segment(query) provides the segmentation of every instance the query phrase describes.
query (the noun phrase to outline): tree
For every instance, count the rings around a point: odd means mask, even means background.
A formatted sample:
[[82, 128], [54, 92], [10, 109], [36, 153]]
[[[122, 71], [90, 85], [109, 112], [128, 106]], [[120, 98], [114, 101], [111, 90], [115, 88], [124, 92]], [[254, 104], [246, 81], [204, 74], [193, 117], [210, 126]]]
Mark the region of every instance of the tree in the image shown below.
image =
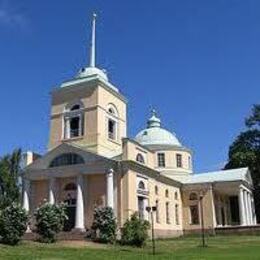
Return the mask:
[[18, 180], [21, 169], [20, 167], [21, 161], [21, 150], [19, 149], [15, 149], [12, 154], [8, 154], [1, 158], [0, 159], [0, 208], [3, 208], [9, 205], [13, 202], [18, 202], [20, 197], [20, 193], [18, 184]]
[[258, 104], [253, 106], [251, 114], [248, 118], [245, 119], [245, 124], [247, 128], [246, 131], [240, 133], [233, 143], [231, 145], [229, 149], [228, 160], [227, 164], [225, 165], [225, 169], [229, 169], [243, 167], [249, 167], [251, 174], [253, 182], [254, 188], [254, 196], [255, 200], [256, 212], [258, 223], [260, 220], [260, 104]]
[[94, 218], [92, 226], [93, 235], [93, 239], [100, 242], [105, 243], [112, 243], [115, 241], [116, 237], [116, 230], [117, 226], [116, 221], [113, 210], [111, 207], [99, 207], [95, 209], [94, 214]]

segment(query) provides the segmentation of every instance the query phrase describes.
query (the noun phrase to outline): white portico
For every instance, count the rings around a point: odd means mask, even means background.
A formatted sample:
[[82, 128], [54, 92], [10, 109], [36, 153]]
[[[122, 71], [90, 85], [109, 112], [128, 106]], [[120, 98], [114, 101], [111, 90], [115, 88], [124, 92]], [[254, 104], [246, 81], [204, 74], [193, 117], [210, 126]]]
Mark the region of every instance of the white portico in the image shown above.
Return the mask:
[[[111, 160], [90, 153], [68, 144], [63, 144], [58, 147], [39, 159], [32, 165], [27, 167], [24, 179], [23, 192], [23, 206], [27, 211], [32, 212], [41, 204], [46, 200], [51, 204], [64, 202], [67, 204], [70, 220], [75, 223], [69, 223], [69, 227], [83, 232], [89, 225], [93, 215], [93, 210], [95, 206], [107, 206], [114, 208], [115, 203], [114, 188], [115, 168], [117, 164]], [[73, 165], [66, 165], [66, 161], [64, 155], [74, 156], [74, 158], [67, 157], [67, 160], [72, 160]], [[76, 159], [75, 154], [80, 155], [82, 160]]]

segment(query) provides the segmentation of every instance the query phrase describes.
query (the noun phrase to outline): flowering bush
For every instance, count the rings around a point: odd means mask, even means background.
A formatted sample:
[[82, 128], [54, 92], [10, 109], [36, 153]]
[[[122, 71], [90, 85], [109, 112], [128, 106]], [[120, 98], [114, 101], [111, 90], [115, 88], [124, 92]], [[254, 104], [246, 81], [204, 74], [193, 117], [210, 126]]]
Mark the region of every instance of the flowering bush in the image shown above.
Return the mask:
[[16, 245], [21, 239], [27, 228], [28, 215], [27, 213], [20, 205], [13, 203], [0, 211], [0, 230], [1, 242], [11, 245]]
[[66, 212], [66, 208], [64, 204], [51, 204], [46, 202], [36, 210], [35, 214], [36, 222], [36, 230], [37, 232], [40, 236], [40, 241], [43, 242], [48, 243], [52, 243], [56, 241], [56, 237], [57, 233], [61, 232], [63, 229], [65, 221], [67, 218]]
[[111, 243], [115, 241], [116, 235], [116, 221], [113, 210], [111, 207], [100, 207], [95, 209], [94, 214], [94, 218], [92, 226], [93, 235], [93, 239], [100, 242], [107, 243]]

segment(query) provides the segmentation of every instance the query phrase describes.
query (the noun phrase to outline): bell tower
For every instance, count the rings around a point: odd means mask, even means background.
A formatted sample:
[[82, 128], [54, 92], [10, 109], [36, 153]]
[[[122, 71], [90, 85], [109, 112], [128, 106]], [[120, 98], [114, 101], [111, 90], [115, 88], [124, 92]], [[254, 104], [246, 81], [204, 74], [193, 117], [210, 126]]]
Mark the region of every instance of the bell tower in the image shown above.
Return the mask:
[[51, 94], [52, 98], [51, 106], [50, 125], [50, 132], [48, 149], [51, 150], [63, 142], [70, 143], [104, 156], [111, 157], [118, 155], [122, 152], [122, 138], [126, 137], [127, 127], [127, 103], [125, 98], [113, 84], [109, 80], [105, 71], [100, 69], [96, 66], [96, 14], [93, 14], [90, 52], [89, 59], [89, 66], [82, 68], [79, 72], [73, 79], [63, 82], [60, 87], [53, 90]]

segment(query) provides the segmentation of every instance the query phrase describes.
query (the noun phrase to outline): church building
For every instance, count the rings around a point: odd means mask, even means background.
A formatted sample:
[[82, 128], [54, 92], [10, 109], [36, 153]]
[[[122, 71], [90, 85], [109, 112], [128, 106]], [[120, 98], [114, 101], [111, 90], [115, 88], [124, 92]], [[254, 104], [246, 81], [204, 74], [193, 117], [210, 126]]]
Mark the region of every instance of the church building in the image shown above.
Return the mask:
[[[175, 134], [165, 129], [157, 113], [153, 110], [144, 128], [133, 138], [127, 137], [127, 101], [118, 88], [111, 83], [105, 71], [97, 67], [95, 61], [96, 18], [94, 14], [92, 24], [92, 31], [90, 55], [90, 65], [84, 68], [72, 79], [64, 82], [51, 92], [50, 136], [49, 134], [48, 152], [40, 157], [32, 155], [28, 158], [23, 180], [23, 206], [28, 212], [33, 213], [37, 207], [47, 200], [51, 204], [66, 202], [69, 217], [65, 225], [64, 231], [74, 230], [85, 233], [92, 225], [94, 208], [108, 206], [113, 209], [120, 228], [133, 213], [138, 212], [139, 217], [151, 221], [151, 216], [146, 210], [148, 206], [157, 208], [154, 212], [154, 225], [156, 237], [170, 237], [200, 231], [202, 218], [206, 230], [213, 232], [220, 227], [241, 226], [251, 226], [256, 224], [256, 218], [252, 193], [252, 181], [249, 170], [245, 168], [197, 174], [193, 173], [193, 152], [179, 141]], [[33, 222], [29, 229], [33, 230]]]

